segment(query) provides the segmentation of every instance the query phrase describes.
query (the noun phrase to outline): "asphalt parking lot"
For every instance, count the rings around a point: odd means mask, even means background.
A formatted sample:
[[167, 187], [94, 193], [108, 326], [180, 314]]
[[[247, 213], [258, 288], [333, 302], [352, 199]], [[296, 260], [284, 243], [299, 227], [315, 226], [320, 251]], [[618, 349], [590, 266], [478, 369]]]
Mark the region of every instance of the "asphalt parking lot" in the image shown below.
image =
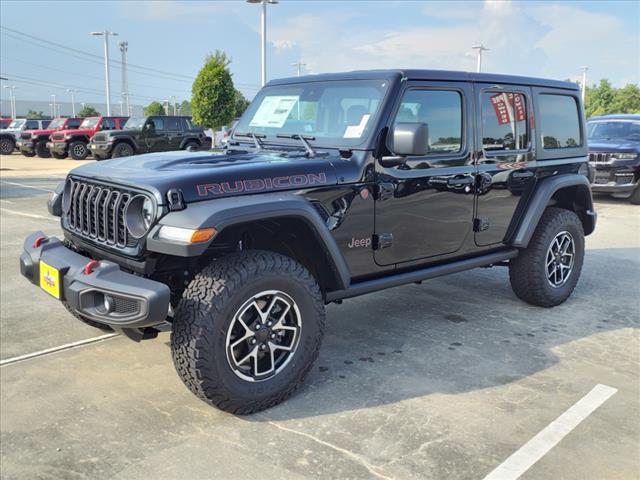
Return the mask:
[[[587, 238], [585, 266], [576, 291], [566, 303], [553, 309], [534, 308], [515, 299], [505, 268], [479, 269], [362, 297], [328, 307], [326, 335], [318, 362], [303, 388], [283, 405], [253, 416], [237, 417], [211, 408], [191, 395], [176, 376], [170, 357], [168, 332], [138, 345], [120, 335], [15, 362], [18, 357], [104, 335], [76, 321], [61, 305], [19, 276], [18, 259], [24, 237], [35, 229], [58, 235], [58, 223], [47, 215], [45, 201], [69, 165], [44, 161], [36, 167], [21, 167], [20, 162], [39, 162], [14, 155], [2, 161], [0, 193], [0, 303], [1, 475], [7, 479], [60, 478], [125, 479], [284, 478], [483, 479], [502, 464], [493, 478], [511, 478], [539, 432], [548, 432], [536, 441], [540, 458], [520, 478], [607, 479], [640, 479], [640, 305], [640, 208], [619, 200], [597, 198], [599, 221], [595, 234]], [[587, 409], [580, 401], [594, 389], [607, 395]], [[567, 427], [581, 411], [584, 418]], [[559, 442], [544, 442], [555, 435]]]

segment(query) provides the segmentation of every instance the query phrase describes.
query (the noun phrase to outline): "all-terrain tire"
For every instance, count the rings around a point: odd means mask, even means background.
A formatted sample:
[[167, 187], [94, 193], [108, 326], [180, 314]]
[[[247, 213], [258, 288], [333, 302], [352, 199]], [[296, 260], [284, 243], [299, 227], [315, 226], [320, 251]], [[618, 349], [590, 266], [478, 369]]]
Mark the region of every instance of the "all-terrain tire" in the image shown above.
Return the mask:
[[[315, 278], [300, 264], [290, 257], [266, 251], [250, 250], [233, 254], [214, 261], [197, 274], [185, 290], [175, 312], [171, 337], [171, 346], [174, 365], [181, 379], [194, 394], [206, 402], [233, 414], [248, 414], [269, 408], [281, 402], [293, 393], [303, 382], [318, 355], [324, 331], [325, 311], [323, 298]], [[262, 292], [272, 290], [283, 292], [293, 300], [299, 309], [302, 327], [294, 353], [281, 371], [265, 380], [252, 382], [237, 376], [228, 360], [226, 348], [227, 335], [235, 315], [243, 305]]]
[[634, 205], [640, 205], [640, 184], [638, 184], [633, 191], [629, 198], [630, 203]]
[[63, 153], [61, 154], [56, 152], [52, 152], [52, 155], [54, 158], [62, 160], [62, 159], [66, 159], [68, 155], [67, 153]]
[[14, 151], [15, 147], [15, 141], [10, 138], [1, 138], [0, 141], [0, 154], [5, 155], [9, 155]]
[[114, 330], [110, 326], [94, 321], [83, 316], [72, 310], [68, 303], [64, 300], [62, 303], [69, 313], [70, 313], [77, 319], [86, 324], [90, 326], [106, 332], [110, 332]]
[[86, 159], [89, 154], [89, 150], [87, 147], [87, 143], [81, 140], [72, 142], [69, 146], [69, 155], [75, 160], [82, 160]]
[[193, 148], [197, 150], [200, 146], [200, 145], [198, 142], [194, 141], [189, 141], [184, 145], [183, 149], [187, 151], [191, 148]]
[[34, 150], [38, 157], [43, 158], [50, 158], [51, 154], [49, 150], [46, 146], [46, 142], [44, 141], [39, 141], [35, 144], [35, 148]]
[[[582, 223], [576, 214], [570, 210], [554, 207], [550, 207], [545, 210], [531, 239], [527, 248], [520, 251], [519, 256], [509, 262], [509, 276], [511, 285], [514, 292], [521, 300], [536, 306], [551, 307], [561, 304], [571, 295], [579, 279], [584, 259], [584, 233]], [[547, 274], [547, 253], [556, 236], [563, 232], [569, 232], [574, 242], [573, 265], [565, 283], [556, 287], [552, 286]]]
[[135, 151], [131, 145], [125, 142], [122, 142], [115, 145], [112, 152], [112, 158], [124, 157], [134, 155]]
[[24, 151], [24, 150], [20, 152], [23, 156], [30, 158], [35, 157], [36, 155], [36, 153], [32, 151]]

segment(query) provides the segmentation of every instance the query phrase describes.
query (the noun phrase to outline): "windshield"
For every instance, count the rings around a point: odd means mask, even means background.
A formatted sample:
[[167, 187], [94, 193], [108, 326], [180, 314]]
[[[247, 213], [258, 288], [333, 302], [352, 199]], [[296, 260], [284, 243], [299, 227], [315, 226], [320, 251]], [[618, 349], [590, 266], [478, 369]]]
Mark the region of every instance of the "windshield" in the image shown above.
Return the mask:
[[23, 119], [18, 119], [12, 121], [7, 128], [12, 129], [17, 129], [21, 127], [25, 122], [27, 120]]
[[134, 117], [127, 120], [127, 121], [123, 128], [126, 130], [140, 129], [144, 126], [146, 119], [146, 117]]
[[[271, 86], [260, 91], [234, 129], [234, 135], [252, 133], [264, 135], [264, 143], [272, 141], [282, 142], [276, 135], [299, 134], [312, 139], [313, 145], [336, 146], [352, 146], [362, 144], [370, 135], [375, 124], [382, 100], [388, 88], [388, 82], [384, 80], [333, 81]], [[237, 138], [245, 140], [242, 136]]]
[[52, 120], [48, 127], [50, 129], [55, 130], [53, 129], [58, 129], [64, 126], [65, 122], [65, 119], [61, 118], [56, 119]]
[[610, 140], [615, 139], [621, 140], [640, 141], [640, 121], [593, 121], [587, 123], [588, 137], [589, 140], [602, 139]]
[[86, 129], [90, 129], [95, 127], [99, 122], [100, 118], [98, 117], [88, 117], [90, 118], [85, 118], [82, 122], [80, 126], [80, 128]]

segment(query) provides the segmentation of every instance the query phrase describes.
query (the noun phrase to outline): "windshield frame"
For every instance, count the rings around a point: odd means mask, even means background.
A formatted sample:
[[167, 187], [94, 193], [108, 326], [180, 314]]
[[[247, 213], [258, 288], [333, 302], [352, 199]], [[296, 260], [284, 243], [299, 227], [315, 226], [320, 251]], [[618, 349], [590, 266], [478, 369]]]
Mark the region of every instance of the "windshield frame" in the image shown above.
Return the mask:
[[[294, 138], [288, 139], [276, 136], [292, 134], [304, 136], [314, 149], [329, 149], [362, 150], [371, 148], [388, 105], [388, 101], [396, 87], [394, 80], [388, 77], [381, 76], [367, 79], [352, 78], [342, 79], [343, 78], [302, 81], [293, 81], [289, 83], [282, 83], [268, 84], [258, 92], [247, 109], [239, 119], [232, 131], [231, 138], [233, 142], [254, 144], [252, 138], [241, 134], [254, 133], [258, 135], [266, 135], [261, 141], [265, 147], [272, 146], [284, 146], [288, 148], [303, 149], [300, 141]], [[308, 132], [288, 131], [284, 129], [271, 133], [267, 133], [261, 130], [252, 129], [249, 125], [260, 105], [254, 106], [268, 95], [268, 91], [275, 92], [271, 95], [278, 95], [278, 90], [285, 90], [279, 95], [286, 95], [285, 91], [289, 88], [303, 87], [315, 84], [349, 84], [370, 86], [376, 82], [387, 83], [378, 99], [378, 104], [375, 108], [367, 125], [367, 131], [363, 133], [359, 140], [351, 142], [347, 140], [357, 140], [343, 137], [325, 137], [317, 136], [317, 132]], [[246, 120], [246, 128], [241, 125]]]
[[599, 139], [606, 140], [620, 140], [634, 142], [640, 142], [640, 139], [636, 140], [628, 137], [616, 137], [594, 136], [592, 135], [589, 127], [592, 125], [594, 126], [592, 130], [595, 130], [595, 126], [598, 124], [623, 123], [627, 123], [636, 124], [640, 125], [640, 120], [630, 119], [600, 119], [596, 120], [588, 120], [586, 123], [587, 137], [587, 141], [594, 141]]
[[26, 119], [15, 119], [5, 128], [10, 129], [18, 129], [22, 127], [26, 122]]

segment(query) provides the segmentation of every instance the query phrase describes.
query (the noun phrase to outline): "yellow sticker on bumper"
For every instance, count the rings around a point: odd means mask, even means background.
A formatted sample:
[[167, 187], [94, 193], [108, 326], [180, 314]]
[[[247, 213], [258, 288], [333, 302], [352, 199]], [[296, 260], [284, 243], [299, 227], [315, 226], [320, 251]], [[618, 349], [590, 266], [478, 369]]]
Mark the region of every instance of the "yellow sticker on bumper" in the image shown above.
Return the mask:
[[40, 287], [55, 298], [60, 299], [61, 283], [60, 274], [58, 270], [42, 261], [40, 261]]

